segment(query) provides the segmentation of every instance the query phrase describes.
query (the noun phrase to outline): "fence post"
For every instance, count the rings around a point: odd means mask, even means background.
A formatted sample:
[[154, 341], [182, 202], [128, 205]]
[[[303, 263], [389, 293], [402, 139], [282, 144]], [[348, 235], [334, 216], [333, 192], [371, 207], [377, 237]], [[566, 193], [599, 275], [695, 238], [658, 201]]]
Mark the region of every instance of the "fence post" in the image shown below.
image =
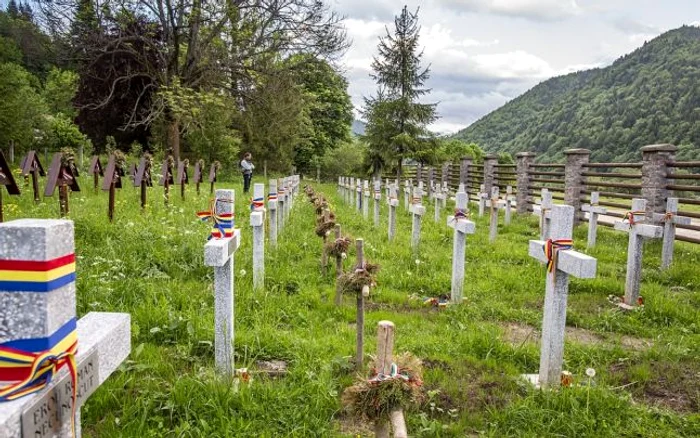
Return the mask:
[[582, 175], [584, 169], [583, 165], [589, 163], [590, 150], [584, 149], [571, 149], [563, 151], [566, 158], [565, 169], [565, 203], [570, 206], [574, 207], [574, 227], [584, 219], [584, 213], [581, 209], [581, 196], [585, 179]]
[[642, 166], [642, 184], [641, 195], [647, 201], [646, 206], [646, 212], [649, 218], [654, 213], [662, 214], [666, 212], [666, 202], [669, 192], [666, 185], [674, 183], [667, 176], [668, 168], [668, 164], [674, 161], [677, 147], [671, 144], [659, 144], [646, 146], [641, 148], [643, 161]]
[[517, 214], [527, 214], [529, 210], [528, 208], [530, 199], [529, 192], [530, 180], [529, 171], [530, 165], [535, 161], [536, 154], [529, 152], [521, 152], [516, 154], [517, 191], [516, 197], [517, 209]]
[[483, 181], [485, 188], [484, 192], [490, 194], [492, 188], [494, 184], [495, 171], [498, 158], [496, 154], [487, 154], [484, 160], [483, 170], [484, 174]]

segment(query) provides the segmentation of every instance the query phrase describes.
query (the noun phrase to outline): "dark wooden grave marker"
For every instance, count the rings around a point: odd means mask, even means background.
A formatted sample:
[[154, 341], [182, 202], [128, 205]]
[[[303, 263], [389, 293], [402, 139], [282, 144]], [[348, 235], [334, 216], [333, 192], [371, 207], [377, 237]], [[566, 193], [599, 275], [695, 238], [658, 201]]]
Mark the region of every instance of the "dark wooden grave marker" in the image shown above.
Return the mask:
[[195, 165], [193, 178], [196, 185], [196, 192], [198, 196], [200, 193], [200, 185], [203, 181], [203, 175], [204, 161], [200, 158]]
[[22, 171], [22, 174], [25, 178], [31, 174], [34, 198], [35, 202], [40, 202], [39, 187], [39, 176], [47, 176], [35, 150], [30, 150], [23, 159], [21, 167]]
[[60, 216], [65, 217], [69, 212], [68, 187], [74, 192], [81, 191], [71, 165], [65, 161], [62, 153], [58, 152], [54, 154], [49, 170], [44, 196], [51, 197], [58, 186], [59, 192]]
[[221, 166], [219, 162], [217, 161], [211, 164], [209, 176], [210, 188], [210, 194], [213, 195], [214, 191], [214, 187], [217, 180], [217, 173]]
[[152, 158], [149, 154], [145, 154], [141, 157], [134, 179], [134, 187], [141, 187], [141, 208], [145, 209], [147, 202], [147, 187], [152, 187], [151, 169], [152, 167]]
[[188, 173], [189, 161], [190, 160], [186, 159], [179, 162], [176, 181], [180, 185], [181, 189], [181, 195], [183, 202], [185, 199], [185, 187], [189, 182]]
[[[20, 191], [17, 185], [11, 170], [1, 150], [0, 152], [0, 185], [4, 185], [10, 195], [19, 195]], [[3, 203], [2, 190], [0, 190], [0, 222], [4, 222], [4, 208]]]
[[116, 155], [111, 154], [105, 172], [105, 176], [103, 180], [102, 189], [104, 191], [109, 191], [108, 214], [109, 221], [112, 222], [114, 217], [115, 194], [117, 188], [122, 188], [122, 178], [124, 175], [123, 169], [118, 165]]
[[174, 182], [173, 171], [174, 163], [174, 159], [172, 155], [168, 155], [168, 157], [164, 159], [162, 166], [161, 173], [161, 177], [158, 184], [164, 187], [164, 196], [165, 204], [168, 205], [169, 201], [169, 195], [170, 187]]
[[91, 158], [90, 168], [89, 166], [88, 174], [93, 175], [94, 183], [94, 189], [96, 193], [99, 188], [99, 177], [104, 175], [103, 167], [100, 159], [98, 155], [96, 155]]

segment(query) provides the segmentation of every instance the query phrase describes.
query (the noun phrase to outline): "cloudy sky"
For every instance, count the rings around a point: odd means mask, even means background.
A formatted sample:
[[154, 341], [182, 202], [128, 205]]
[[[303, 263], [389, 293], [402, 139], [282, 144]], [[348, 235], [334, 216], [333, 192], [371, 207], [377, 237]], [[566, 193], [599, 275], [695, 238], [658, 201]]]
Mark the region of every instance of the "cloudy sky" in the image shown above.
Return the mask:
[[362, 97], [372, 95], [377, 87], [369, 76], [372, 58], [375, 54], [379, 36], [384, 34], [386, 24], [393, 30], [393, 18], [406, 3], [413, 10], [420, 6], [421, 41], [426, 65], [431, 64], [432, 74], [427, 86], [433, 89], [428, 101], [439, 102], [438, 110], [441, 119], [431, 127], [438, 132], [454, 132], [466, 126], [545, 79], [574, 71], [606, 65], [663, 32], [687, 24], [700, 25], [700, 0], [328, 0], [338, 12], [347, 17], [346, 26], [353, 45], [344, 57], [343, 66], [350, 83], [350, 93], [357, 110], [362, 106]]

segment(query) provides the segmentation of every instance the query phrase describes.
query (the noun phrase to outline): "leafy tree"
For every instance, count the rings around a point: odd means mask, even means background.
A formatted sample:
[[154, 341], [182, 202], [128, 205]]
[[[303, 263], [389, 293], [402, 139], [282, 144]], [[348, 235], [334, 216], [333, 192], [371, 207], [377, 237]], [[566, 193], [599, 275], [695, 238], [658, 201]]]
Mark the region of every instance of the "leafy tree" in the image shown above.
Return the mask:
[[485, 155], [484, 151], [475, 143], [469, 143], [456, 139], [447, 138], [440, 140], [440, 144], [437, 155], [439, 156], [436, 162], [445, 162], [449, 161], [457, 164], [462, 158], [469, 157], [476, 163], [482, 162]]
[[419, 103], [420, 98], [428, 94], [430, 90], [423, 87], [429, 76], [429, 67], [421, 68], [422, 52], [418, 52], [418, 45], [420, 29], [418, 25], [418, 11], [410, 13], [405, 5], [400, 15], [394, 19], [395, 28], [393, 34], [388, 32], [379, 42], [379, 55], [373, 59], [372, 67], [374, 72], [372, 76], [380, 86], [377, 96], [365, 100], [364, 116], [367, 120], [365, 139], [370, 145], [371, 155], [375, 157], [374, 164], [395, 162], [399, 178], [401, 174], [402, 161], [408, 157], [427, 162], [434, 152], [435, 143], [426, 127], [436, 119], [436, 104]]
[[68, 117], [61, 113], [56, 115], [47, 117], [45, 124], [46, 125], [43, 131], [43, 136], [40, 143], [50, 150], [57, 151], [63, 148], [71, 148], [75, 150], [82, 146], [90, 149], [91, 145], [90, 141]]
[[43, 125], [46, 106], [39, 92], [40, 87], [39, 80], [19, 65], [11, 63], [0, 64], [0, 143], [5, 145], [14, 142], [20, 151], [28, 149], [34, 141], [35, 135]]
[[314, 158], [323, 156], [325, 152], [350, 139], [350, 129], [353, 119], [352, 104], [347, 91], [348, 83], [346, 79], [336, 71], [327, 61], [308, 55], [299, 55], [291, 58], [286, 64], [291, 68], [296, 81], [304, 92], [312, 129], [309, 148], [297, 150], [295, 156], [295, 165], [299, 171], [305, 172]]
[[335, 148], [327, 150], [325, 154], [320, 161], [322, 176], [324, 178], [332, 178], [341, 175], [361, 175], [365, 166], [364, 160], [367, 153], [367, 145], [356, 138], [350, 141], [344, 142]]
[[45, 102], [47, 103], [49, 112], [56, 114], [61, 113], [71, 119], [75, 118], [77, 112], [73, 104], [73, 100], [77, 90], [78, 78], [78, 74], [74, 72], [53, 68], [48, 75], [44, 86], [43, 95]]
[[40, 79], [43, 79], [55, 61], [54, 46], [49, 36], [45, 34], [33, 20], [33, 15], [29, 6], [22, 6], [24, 13], [14, 2], [14, 8], [11, 2], [8, 6], [8, 12], [0, 11], [0, 37], [12, 40], [21, 53], [21, 66]]

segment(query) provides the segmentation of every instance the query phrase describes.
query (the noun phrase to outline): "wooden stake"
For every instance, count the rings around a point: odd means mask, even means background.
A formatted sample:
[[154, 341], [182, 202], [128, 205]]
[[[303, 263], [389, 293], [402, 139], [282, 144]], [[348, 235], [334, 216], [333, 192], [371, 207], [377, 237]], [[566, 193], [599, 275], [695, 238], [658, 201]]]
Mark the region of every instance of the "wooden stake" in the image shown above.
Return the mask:
[[68, 197], [68, 187], [64, 184], [59, 184], [59, 195], [60, 213], [61, 217], [67, 216], [69, 212]]
[[39, 170], [40, 169], [36, 168], [32, 171], [32, 184], [34, 196], [34, 201], [38, 203], [39, 201], [40, 203], [39, 188], [39, 182], [38, 184], [39, 176]]
[[94, 189], [96, 193], [98, 192], [99, 182], [99, 174], [98, 172], [94, 172], [93, 174], [94, 182]]
[[145, 178], [143, 178], [141, 182], [140, 189], [141, 206], [142, 210], [146, 210], [147, 200], [147, 183]]
[[111, 184], [110, 185], [109, 190], [108, 213], [108, 218], [111, 224], [112, 221], [113, 222], [114, 215], [115, 197], [115, 179], [113, 179]]
[[[363, 350], [364, 348], [364, 287], [363, 291], [357, 293], [356, 310], [356, 329], [357, 333], [356, 342], [356, 368], [358, 371], [362, 369], [364, 356]], [[364, 269], [363, 239], [356, 239], [356, 245], [357, 261], [355, 269]]]
[[[323, 275], [327, 274], [328, 262], [328, 255], [326, 247], [327, 240], [327, 235], [324, 235], [323, 237], [321, 265]], [[330, 220], [330, 211], [327, 207], [323, 211], [323, 221], [324, 223]]]
[[[377, 352], [375, 366], [376, 372], [386, 375], [390, 375], [393, 362], [393, 355], [395, 331], [395, 325], [389, 321], [380, 321], [378, 324], [377, 339]], [[393, 427], [394, 433], [394, 438], [407, 438], [408, 435], [404, 416], [402, 410], [398, 409], [389, 413], [389, 421], [383, 420], [375, 422], [375, 433], [377, 438], [389, 438], [389, 423]]]

